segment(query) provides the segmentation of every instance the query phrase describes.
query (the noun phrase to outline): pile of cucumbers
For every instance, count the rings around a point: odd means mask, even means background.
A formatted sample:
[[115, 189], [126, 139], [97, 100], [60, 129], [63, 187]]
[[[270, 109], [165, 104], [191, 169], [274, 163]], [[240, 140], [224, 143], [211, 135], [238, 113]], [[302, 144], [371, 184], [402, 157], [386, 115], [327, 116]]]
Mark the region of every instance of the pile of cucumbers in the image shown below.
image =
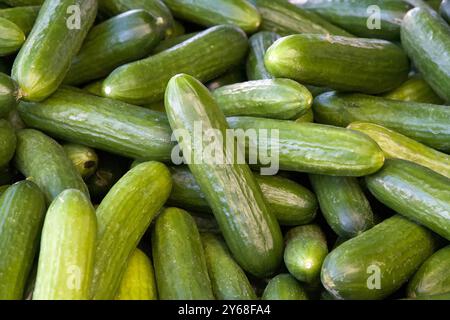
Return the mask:
[[[0, 0], [0, 300], [295, 300], [450, 299], [450, 1], [387, 0]], [[189, 162], [189, 156], [203, 152], [211, 140], [223, 141], [229, 131], [276, 132], [276, 137], [259, 136], [235, 147], [246, 155], [242, 161], [224, 145], [213, 151], [227, 161], [218, 163], [209, 158]], [[269, 149], [280, 170], [267, 175], [268, 159], [257, 150]], [[183, 132], [194, 137], [193, 141], [175, 133]]]

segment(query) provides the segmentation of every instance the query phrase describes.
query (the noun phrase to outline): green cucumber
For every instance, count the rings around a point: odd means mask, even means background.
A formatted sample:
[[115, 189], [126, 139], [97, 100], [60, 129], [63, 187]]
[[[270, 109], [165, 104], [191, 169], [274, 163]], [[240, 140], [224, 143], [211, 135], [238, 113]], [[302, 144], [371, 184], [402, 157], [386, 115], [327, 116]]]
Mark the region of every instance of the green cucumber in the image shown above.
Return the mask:
[[262, 31], [255, 34], [249, 38], [250, 51], [247, 60], [246, 66], [246, 70], [247, 76], [249, 80], [257, 80], [270, 79], [274, 78], [267, 70], [264, 63], [264, 57], [267, 50], [274, 42], [280, 38], [278, 34], [268, 31]]
[[94, 260], [97, 225], [95, 211], [89, 200], [80, 190], [69, 189], [62, 192], [52, 203], [47, 212], [42, 232], [38, 268], [35, 287], [33, 294], [33, 300], [88, 300], [94, 265]]
[[256, 300], [256, 295], [253, 288], [244, 272], [234, 260], [229, 252], [227, 247], [219, 237], [213, 234], [202, 234], [201, 237], [204, 249], [208, 271], [214, 295], [219, 300]]
[[248, 45], [246, 35], [239, 28], [229, 25], [221, 25], [205, 30], [187, 41], [151, 57], [119, 67], [104, 80], [103, 89], [104, 96], [136, 104], [147, 104], [158, 101], [164, 98], [164, 92], [168, 82], [172, 76], [181, 73], [187, 73], [203, 81], [211, 80], [220, 75], [230, 68], [238, 64], [244, 57], [247, 52]]
[[443, 0], [440, 7], [439, 11], [441, 15], [447, 22], [448, 23], [450, 23], [450, 1], [448, 0]]
[[64, 144], [63, 147], [67, 155], [72, 162], [75, 166], [78, 172], [79, 172], [83, 179], [86, 179], [93, 175], [96, 172], [98, 164], [98, 157], [95, 150], [85, 146], [76, 144]]
[[368, 231], [356, 237], [345, 242], [332, 251], [326, 258], [322, 268], [321, 277], [323, 286], [337, 299], [367, 300], [382, 299], [387, 297], [399, 289], [414, 273], [417, 269], [434, 251], [437, 245], [435, 236], [425, 228], [403, 217], [396, 215], [384, 221]]
[[366, 177], [366, 182], [370, 191], [378, 200], [397, 212], [427, 227], [448, 240], [450, 240], [450, 191], [449, 187], [450, 183], [450, 179], [435, 172], [427, 168], [408, 161], [394, 159], [396, 160], [387, 160], [383, 169], [373, 175]]
[[448, 271], [450, 270], [450, 245], [433, 254], [430, 258], [425, 261], [408, 284], [407, 293], [408, 297], [413, 298], [424, 296], [430, 296], [450, 292], [450, 275]]
[[320, 208], [328, 224], [338, 236], [345, 238], [352, 238], [366, 231], [374, 226], [374, 216], [370, 204], [361, 188], [357, 179], [349, 177], [335, 177], [319, 175], [310, 175], [310, 179], [319, 202]]
[[314, 121], [314, 114], [311, 108], [307, 112], [295, 120], [295, 122], [300, 123], [308, 122], [309, 123], [313, 123]]
[[289, 36], [278, 40], [268, 49], [265, 58], [265, 64], [269, 72], [276, 77], [293, 79], [303, 83], [321, 87], [327, 87], [342, 91], [354, 91], [372, 94], [379, 94], [396, 88], [406, 80], [410, 69], [408, 58], [401, 48], [394, 44], [385, 40], [354, 38], [315, 34], [301, 34]]
[[152, 249], [154, 262], [156, 281], [160, 300], [213, 300], [214, 296], [209, 276], [205, 255], [200, 236], [193, 218], [186, 212], [180, 209], [174, 208], [168, 208], [161, 213], [156, 220], [155, 226], [152, 235]]
[[40, 8], [39, 6], [22, 6], [20, 7], [8, 8], [0, 10], [0, 17], [8, 20], [12, 22], [18, 26], [26, 36], [31, 31], [39, 12]]
[[82, 43], [93, 23], [97, 12], [97, 0], [46, 0], [40, 10], [39, 15], [30, 34], [15, 60], [12, 73], [13, 77], [18, 83], [23, 97], [31, 101], [40, 101], [51, 95], [59, 87], [70, 67], [72, 59], [80, 49]]
[[80, 175], [71, 161], [67, 156], [62, 146], [58, 144], [55, 140], [36, 130], [30, 129], [24, 129], [17, 132], [17, 145], [15, 158], [14, 160], [16, 168], [25, 176], [33, 181], [40, 187], [49, 203], [59, 195], [63, 191], [67, 189], [76, 189], [81, 191], [87, 196], [89, 196], [89, 192]]
[[10, 161], [13, 157], [15, 152], [17, 141], [14, 129], [7, 120], [0, 119], [0, 168], [6, 167]]
[[232, 68], [218, 77], [210, 81], [209, 81], [205, 84], [208, 88], [208, 89], [212, 91], [224, 86], [233, 84], [247, 81], [246, 75], [241, 65], [239, 65]]
[[[156, 162], [145, 162], [132, 169], [119, 180], [104, 198], [97, 210], [98, 227], [96, 255], [94, 270], [94, 276], [91, 289], [91, 297], [96, 300], [106, 300], [114, 298], [119, 287], [121, 278], [126, 268], [127, 261], [155, 216], [167, 200], [172, 187], [170, 172], [163, 164]], [[129, 191], [137, 190], [138, 192]]]
[[174, 23], [172, 28], [171, 29], [171, 34], [165, 39], [169, 39], [171, 38], [180, 36], [185, 34], [186, 33], [186, 29], [182, 23], [176, 20], [174, 20]]
[[[228, 246], [234, 257], [243, 269], [256, 276], [267, 276], [274, 272], [279, 266], [282, 256], [282, 237], [280, 229], [274, 215], [270, 212], [262, 193], [247, 164], [239, 162], [236, 155], [225, 164], [216, 165], [216, 161], [207, 155], [203, 161], [188, 161], [189, 168], [207, 199], [218, 222]], [[182, 74], [174, 77], [170, 80], [166, 91], [165, 104], [170, 124], [173, 130], [181, 130], [193, 135], [195, 123], [201, 123], [202, 135], [207, 131], [214, 135], [209, 139], [217, 139], [224, 138], [228, 129], [226, 119], [206, 87], [197, 80], [189, 75]], [[192, 145], [191, 141], [181, 139], [180, 147], [184, 154], [198, 153], [197, 144]], [[226, 156], [225, 146], [220, 146], [220, 151], [216, 150], [215, 154]], [[202, 140], [202, 147], [207, 144]]]
[[0, 118], [6, 118], [10, 112], [17, 104], [18, 97], [17, 89], [18, 91], [17, 85], [14, 80], [12, 80], [9, 76], [5, 74], [0, 72]]
[[328, 253], [327, 241], [325, 235], [319, 226], [315, 225], [307, 225], [294, 228], [289, 231], [286, 236], [285, 239], [286, 246], [284, 254], [284, 262], [291, 275], [292, 275], [298, 280], [310, 284], [317, 283], [320, 277], [320, 273], [323, 262]]
[[350, 129], [359, 131], [371, 137], [380, 146], [384, 153], [386, 158], [393, 159], [401, 159], [411, 161], [428, 168], [445, 176], [450, 179], [450, 156], [444, 153], [437, 151], [394, 131], [372, 123], [356, 122], [351, 124], [347, 127]]
[[156, 20], [151, 14], [144, 10], [132, 10], [114, 17], [93, 27], [88, 34], [79, 53], [73, 58], [71, 67], [66, 76], [64, 83], [71, 85], [78, 85], [86, 83], [93, 80], [106, 77], [116, 68], [124, 64], [145, 58], [150, 54], [152, 50], [159, 42], [162, 36], [157, 24]]
[[90, 94], [97, 96], [102, 97], [102, 88], [104, 79], [100, 79], [100, 80], [95, 81], [83, 87], [83, 90]]
[[[296, 171], [329, 175], [346, 176], [363, 176], [375, 172], [381, 168], [384, 162], [384, 154], [374, 141], [365, 135], [352, 130], [311, 123], [298, 123], [291, 121], [246, 117], [227, 118], [230, 128], [237, 129], [269, 130], [268, 137], [259, 137], [259, 145], [272, 149], [278, 150], [279, 166], [281, 170]], [[251, 138], [248, 144], [250, 151], [250, 159], [258, 159], [258, 148]], [[278, 139], [272, 138], [273, 129], [278, 135]]]
[[25, 41], [25, 35], [21, 29], [14, 23], [4, 18], [0, 18], [0, 57], [10, 55], [18, 51], [22, 46]]
[[266, 79], [233, 84], [224, 86], [214, 90], [213, 95], [223, 113], [227, 116], [238, 116], [236, 115], [261, 117], [277, 119], [293, 119], [307, 112], [311, 107], [313, 98], [310, 92], [303, 86], [293, 80], [285, 79]]
[[0, 197], [0, 300], [19, 300], [23, 298], [24, 291], [27, 278], [31, 270], [36, 250], [38, 246], [39, 236], [46, 210], [44, 197], [42, 193], [36, 185], [30, 181], [23, 181], [15, 184], [8, 188]]
[[410, 57], [427, 82], [439, 96], [450, 103], [450, 53], [450, 26], [440, 17], [436, 13], [424, 8], [416, 8], [408, 12], [403, 21], [401, 32], [402, 45], [407, 53]]
[[305, 290], [295, 278], [289, 274], [280, 274], [270, 280], [265, 289], [261, 300], [308, 300], [307, 294]]
[[138, 249], [136, 249], [129, 258], [126, 269], [122, 278], [120, 286], [115, 300], [157, 300], [157, 292], [154, 271], [152, 263], [145, 253]]
[[444, 151], [450, 151], [450, 106], [445, 106], [412, 102], [391, 100], [379, 97], [357, 94], [342, 94], [334, 92], [329, 92], [316, 97], [313, 104], [313, 109], [316, 122], [345, 127], [356, 121], [368, 122], [380, 125], [395, 131], [434, 148]]
[[183, 34], [176, 37], [169, 38], [162, 41], [153, 49], [152, 54], [156, 54], [171, 48], [197, 35], [200, 32], [192, 32], [194, 33]]
[[444, 102], [433, 90], [424, 79], [420, 76], [414, 76], [392, 91], [383, 96], [388, 99], [397, 100], [417, 102], [435, 104], [440, 104]]

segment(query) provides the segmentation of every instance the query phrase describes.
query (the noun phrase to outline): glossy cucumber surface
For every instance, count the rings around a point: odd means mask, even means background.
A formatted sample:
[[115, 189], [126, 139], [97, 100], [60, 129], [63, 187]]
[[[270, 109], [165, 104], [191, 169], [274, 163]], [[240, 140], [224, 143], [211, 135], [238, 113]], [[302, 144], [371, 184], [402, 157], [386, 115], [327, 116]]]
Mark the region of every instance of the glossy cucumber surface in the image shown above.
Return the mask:
[[280, 274], [270, 280], [265, 289], [263, 293], [262, 300], [308, 300], [307, 294], [298, 281], [294, 277], [289, 274]]
[[408, 101], [425, 103], [436, 104], [442, 104], [443, 100], [438, 96], [423, 78], [419, 75], [420, 76], [415, 76], [409, 79], [397, 88], [388, 93], [383, 96], [386, 98], [396, 100]]
[[26, 35], [28, 35], [32, 28], [40, 10], [40, 6], [21, 6], [19, 7], [0, 9], [0, 18], [4, 18], [12, 22], [18, 26], [22, 31]]

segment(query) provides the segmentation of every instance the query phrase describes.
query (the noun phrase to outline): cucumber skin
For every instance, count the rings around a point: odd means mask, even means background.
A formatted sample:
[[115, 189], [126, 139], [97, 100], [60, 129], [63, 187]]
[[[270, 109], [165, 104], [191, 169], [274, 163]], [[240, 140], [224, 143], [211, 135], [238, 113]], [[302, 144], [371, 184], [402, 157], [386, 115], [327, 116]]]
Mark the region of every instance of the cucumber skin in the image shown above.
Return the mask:
[[162, 52], [175, 46], [197, 35], [200, 32], [194, 32], [192, 33], [179, 35], [179, 36], [166, 39], [162, 41], [152, 50], [152, 54], [156, 54]]
[[[237, 164], [235, 160], [230, 164], [216, 165], [203, 160], [201, 164], [189, 164], [189, 168], [207, 199], [218, 222], [227, 244], [234, 257], [243, 269], [257, 276], [265, 276], [274, 272], [279, 266], [282, 256], [282, 237], [280, 228], [274, 216], [270, 211], [256, 182], [247, 164]], [[174, 130], [183, 129], [192, 134], [195, 121], [201, 121], [203, 127], [202, 132], [213, 128], [216, 138], [220, 131], [221, 137], [225, 137], [228, 126], [225, 118], [208, 90], [196, 79], [188, 75], [181, 74], [174, 77], [170, 80], [166, 92], [165, 105], [170, 124]], [[183, 152], [194, 151], [190, 142], [182, 141], [180, 145]], [[222, 148], [220, 152], [223, 156], [226, 151]]]
[[250, 81], [255, 80], [272, 79], [274, 78], [267, 70], [264, 63], [264, 57], [267, 50], [274, 42], [280, 38], [278, 34], [268, 31], [262, 31], [255, 34], [249, 38], [249, 44], [250, 48], [248, 58], [247, 57], [246, 70], [247, 77]]
[[397, 100], [417, 102], [435, 104], [442, 104], [443, 100], [437, 95], [424, 79], [420, 76], [416, 76], [411, 78], [405, 82], [397, 88], [383, 96], [388, 99]]
[[342, 94], [334, 92], [329, 92], [316, 97], [313, 104], [313, 109], [316, 121], [321, 123], [339, 126], [347, 126], [356, 121], [368, 122], [380, 125], [395, 131], [434, 148], [444, 151], [450, 151], [450, 128], [449, 124], [450, 114], [450, 106], [445, 106], [392, 100], [371, 96], [359, 94]]
[[3, 73], [0, 73], [0, 118], [6, 118], [10, 112], [17, 104], [17, 85], [14, 80], [13, 80], [7, 75]]
[[415, 65], [428, 83], [440, 97], [450, 103], [450, 53], [450, 26], [433, 11], [422, 8], [416, 8], [408, 12], [403, 21], [402, 25], [401, 34], [402, 44], [408, 54], [413, 60]]
[[427, 227], [448, 240], [450, 240], [450, 220], [448, 219], [450, 212], [450, 188], [449, 190], [450, 179], [435, 172], [427, 168], [408, 161], [395, 159], [397, 160], [387, 160], [383, 169], [373, 175], [366, 177], [366, 182], [370, 191], [378, 200], [399, 213]]
[[386, 158], [391, 159], [401, 159], [411, 161], [428, 168], [449, 178], [450, 178], [450, 156], [446, 154], [428, 147], [416, 141], [394, 131], [372, 123], [354, 122], [347, 127], [350, 129], [359, 131], [371, 137], [380, 146], [384, 153]]
[[222, 25], [207, 29], [187, 41], [151, 57], [119, 67], [106, 78], [103, 84], [103, 95], [112, 98], [136, 104], [149, 104], [163, 99], [166, 86], [171, 77], [180, 73], [187, 73], [205, 82], [213, 79], [239, 63], [244, 57], [247, 52], [248, 44], [245, 33], [238, 28], [230, 25]]
[[369, 202], [363, 192], [356, 178], [346, 177], [337, 177], [318, 175], [310, 175], [309, 177], [319, 201], [320, 208], [328, 224], [338, 236], [348, 239], [356, 236], [366, 231], [374, 226], [374, 216]]
[[35, 287], [33, 294], [33, 300], [89, 300], [89, 291], [93, 273], [97, 224], [95, 211], [89, 200], [80, 190], [69, 189], [62, 192], [52, 203], [48, 209], [42, 231], [38, 269]]
[[214, 297], [209, 277], [205, 255], [200, 236], [194, 220], [186, 211], [175, 208], [168, 208], [159, 215], [156, 221], [152, 235], [152, 248], [155, 270], [156, 280], [159, 296], [161, 300], [214, 300]]
[[19, 50], [25, 41], [25, 35], [22, 31], [17, 25], [10, 21], [4, 18], [0, 18], [0, 57], [10, 55], [14, 53]]
[[0, 12], [0, 18], [4, 18], [12, 22], [18, 26], [22, 31], [27, 36], [31, 30], [38, 15], [40, 8], [39, 6], [22, 6], [20, 7], [1, 9]]
[[305, 291], [297, 281], [294, 277], [289, 274], [280, 274], [270, 280], [263, 293], [262, 300], [309, 300]]
[[410, 69], [408, 58], [401, 48], [385, 40], [352, 38], [317, 34], [300, 34], [290, 36], [277, 40], [268, 50], [265, 56], [265, 64], [269, 72], [275, 77], [288, 78], [307, 84], [322, 87], [329, 87], [341, 91], [353, 91], [371, 94], [379, 94], [396, 88], [406, 80]]
[[[325, 260], [321, 274], [322, 283], [325, 287], [335, 298], [357, 300], [373, 300], [386, 298], [397, 290], [413, 275], [416, 270], [435, 250], [437, 241], [433, 234], [419, 225], [403, 217], [397, 215], [388, 219], [362, 234], [345, 242], [331, 252]], [[371, 275], [377, 275], [371, 268], [376, 270], [375, 265], [380, 269], [380, 289], [369, 289], [368, 283]]]
[[5, 167], [10, 161], [13, 157], [15, 152], [17, 140], [15, 135], [14, 128], [6, 120], [0, 119], [0, 168]]
[[[13, 78], [18, 82], [23, 98], [32, 101], [39, 101], [44, 99], [56, 91], [63, 80], [70, 67], [72, 59], [79, 50], [83, 41], [94, 22], [97, 11], [97, 0], [53, 0], [51, 1], [45, 1], [41, 8], [37, 19], [30, 34], [24, 44], [14, 62], [12, 73]], [[74, 5], [78, 6], [80, 13], [80, 22], [79, 29], [69, 29], [67, 25], [70, 9], [68, 12], [69, 7]]]
[[19, 300], [23, 299], [24, 290], [27, 278], [32, 266], [46, 209], [44, 197], [42, 193], [36, 185], [30, 181], [21, 181], [9, 187], [0, 197], [0, 300]]
[[[94, 276], [91, 289], [91, 297], [95, 300], [108, 300], [114, 298], [119, 287], [121, 278], [126, 268], [127, 259], [134, 250], [153, 219], [164, 204], [169, 196], [172, 186], [170, 172], [163, 164], [156, 162], [145, 162], [132, 169], [119, 180], [104, 198], [97, 210], [98, 225], [96, 254], [94, 270]], [[130, 190], [139, 190], [139, 192], [130, 192]]]
[[74, 165], [84, 180], [88, 179], [91, 176], [96, 172], [98, 165], [98, 157], [95, 150], [85, 146], [76, 144], [72, 144], [68, 143], [63, 145], [63, 147], [67, 155]]

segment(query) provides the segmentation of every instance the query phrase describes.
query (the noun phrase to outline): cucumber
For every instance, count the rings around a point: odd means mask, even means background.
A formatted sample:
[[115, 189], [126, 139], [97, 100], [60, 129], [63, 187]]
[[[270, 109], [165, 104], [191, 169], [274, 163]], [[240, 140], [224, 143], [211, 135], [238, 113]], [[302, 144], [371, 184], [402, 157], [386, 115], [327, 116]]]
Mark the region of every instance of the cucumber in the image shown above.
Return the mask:
[[38, 15], [40, 8], [39, 6], [23, 6], [19, 7], [0, 9], [0, 17], [8, 20], [12, 22], [18, 26], [22, 31], [24, 35], [28, 35], [32, 28]]
[[214, 298], [212, 287], [209, 277], [205, 255], [200, 236], [193, 218], [186, 212], [180, 209], [174, 208], [168, 208], [159, 215], [156, 221], [152, 236], [152, 249], [155, 269], [156, 281], [160, 300], [213, 300]]
[[96, 172], [98, 164], [98, 157], [94, 149], [81, 145], [73, 144], [68, 143], [68, 144], [63, 145], [64, 150], [69, 158], [75, 166], [78, 172], [79, 172], [83, 179], [86, 179], [93, 175]]
[[0, 57], [10, 55], [18, 51], [22, 46], [25, 41], [25, 35], [21, 29], [14, 23], [4, 18], [0, 18]]
[[154, 271], [152, 263], [145, 253], [138, 249], [136, 249], [129, 258], [126, 269], [122, 278], [118, 293], [115, 300], [157, 300], [157, 292]]
[[[282, 237], [280, 229], [274, 215], [270, 212], [262, 193], [248, 166], [237, 162], [237, 155], [233, 155], [232, 159], [225, 164], [216, 164], [214, 160], [208, 157], [203, 161], [189, 161], [189, 168], [207, 199], [218, 222], [228, 246], [234, 257], [243, 269], [256, 276], [267, 276], [274, 272], [280, 264], [282, 256]], [[202, 126], [202, 134], [208, 131], [214, 135], [211, 139], [225, 138], [228, 127], [226, 119], [206, 87], [197, 80], [189, 75], [182, 74], [171, 78], [166, 91], [165, 104], [170, 124], [173, 130], [183, 130], [192, 135], [194, 131], [194, 122], [200, 122]], [[197, 145], [192, 145], [190, 141], [183, 139], [180, 144], [183, 155], [196, 153]], [[216, 155], [226, 156], [225, 146], [220, 146], [220, 151], [216, 150]], [[202, 141], [202, 146], [206, 144]]]
[[[210, 81], [209, 81], [205, 84], [208, 88], [208, 89], [212, 91], [224, 86], [233, 84], [247, 81], [246, 75], [244, 70], [243, 70], [242, 66], [239, 65], [232, 68], [220, 76]], [[163, 100], [162, 103], [164, 105]]]
[[251, 33], [255, 32], [259, 27], [261, 23], [261, 17], [257, 9], [251, 4], [245, 0], [217, 0], [213, 1], [207, 0], [199, 0], [195, 1], [185, 0], [163, 0], [173, 13], [175, 17], [208, 27], [213, 25], [228, 24], [236, 25], [246, 32]]
[[89, 300], [89, 291], [93, 273], [97, 224], [95, 211], [89, 200], [80, 190], [69, 189], [62, 192], [52, 203], [47, 212], [42, 232], [38, 268], [35, 287], [33, 294], [33, 300]]
[[23, 298], [24, 290], [27, 278], [33, 264], [33, 261], [39, 240], [39, 235], [46, 211], [44, 196], [36, 185], [30, 181], [21, 181], [8, 188], [0, 197], [0, 300], [19, 300]]
[[395, 159], [393, 160], [387, 160], [383, 169], [373, 175], [366, 177], [366, 182], [370, 191], [378, 200], [397, 212], [427, 227], [448, 240], [450, 240], [450, 222], [449, 218], [450, 212], [450, 179], [435, 172], [427, 168], [408, 161]]
[[[39, 11], [39, 15], [30, 34], [19, 53], [14, 62], [12, 73], [13, 78], [18, 82], [23, 98], [32, 101], [39, 101], [46, 98], [56, 91], [63, 80], [70, 67], [72, 59], [79, 50], [82, 43], [93, 23], [97, 12], [97, 0], [46, 0]], [[78, 10], [74, 13], [73, 6], [77, 6]]]
[[295, 120], [295, 122], [300, 123], [305, 123], [303, 122], [312, 123], [314, 122], [314, 114], [311, 108], [307, 112]]
[[264, 57], [267, 50], [274, 42], [280, 38], [278, 34], [268, 31], [262, 31], [255, 34], [249, 38], [249, 43], [250, 47], [249, 54], [247, 59], [246, 68], [246, 73], [249, 80], [255, 80], [272, 79], [274, 78], [267, 70], [264, 63]]
[[10, 112], [17, 104], [18, 97], [17, 94], [17, 85], [14, 80], [12, 80], [9, 76], [5, 74], [0, 72], [0, 118], [6, 118]]
[[446, 53], [450, 52], [450, 26], [440, 17], [433, 11], [422, 8], [416, 8], [408, 12], [403, 21], [401, 31], [402, 46], [410, 57], [427, 82], [439, 96], [450, 103], [450, 55]]
[[87, 94], [79, 89], [79, 91], [67, 88], [62, 88], [44, 102], [37, 103], [21, 102], [18, 109], [21, 117], [28, 126], [40, 129], [54, 136], [68, 141], [132, 158], [166, 161], [170, 160], [170, 155], [174, 144], [171, 140], [171, 131], [166, 116], [161, 113], [130, 105], [115, 100], [102, 98]]
[[285, 239], [286, 246], [284, 254], [284, 261], [288, 271], [298, 280], [310, 284], [317, 283], [320, 277], [320, 273], [323, 262], [328, 253], [327, 241], [325, 235], [318, 225], [306, 225], [294, 228], [289, 231], [286, 236]]
[[431, 296], [439, 294], [443, 294], [450, 291], [450, 275], [448, 271], [450, 268], [450, 245], [433, 254], [430, 258], [426, 260], [410, 281], [408, 285], [407, 292], [408, 297], [413, 298], [424, 296]]
[[444, 151], [450, 151], [450, 106], [445, 106], [412, 102], [391, 100], [383, 98], [359, 94], [342, 94], [334, 92], [329, 92], [316, 97], [313, 104], [313, 109], [316, 122], [340, 126], [347, 126], [351, 123], [357, 121], [368, 122], [380, 125], [395, 131], [434, 148]]
[[[94, 269], [94, 276], [91, 289], [91, 297], [95, 300], [108, 300], [114, 298], [119, 287], [121, 278], [126, 268], [127, 261], [155, 216], [166, 201], [172, 188], [170, 173], [163, 164], [156, 162], [145, 162], [132, 169], [119, 180], [104, 198], [97, 210], [98, 225], [96, 255]], [[140, 192], [129, 192], [137, 189]]]
[[235, 115], [262, 117], [277, 119], [293, 119], [307, 112], [311, 107], [313, 98], [310, 92], [303, 86], [293, 80], [285, 79], [266, 79], [233, 84], [224, 86], [214, 90], [213, 95], [223, 113], [227, 116], [237, 116]]
[[247, 52], [248, 45], [246, 36], [241, 29], [230, 25], [221, 25], [205, 30], [187, 41], [151, 57], [119, 67], [110, 75], [106, 79], [103, 84], [103, 92], [104, 96], [136, 104], [149, 104], [163, 99], [166, 86], [171, 77], [180, 73], [187, 73], [203, 81], [211, 80], [220, 75], [233, 66], [237, 65], [244, 57]]
[[437, 95], [421, 76], [414, 76], [392, 91], [383, 96], [388, 99], [397, 100], [417, 102], [435, 104], [442, 104], [443, 100]]
[[186, 29], [182, 23], [176, 20], [174, 20], [174, 23], [172, 28], [171, 29], [171, 34], [166, 38], [169, 39], [175, 37], [177, 37], [185, 34], [186, 33]]
[[440, 7], [439, 11], [441, 15], [447, 22], [448, 23], [450, 23], [450, 1], [446, 0], [443, 0]]
[[13, 157], [15, 152], [17, 141], [14, 129], [7, 120], [0, 119], [0, 168], [5, 167], [10, 161]]
[[214, 295], [219, 300], [256, 300], [256, 295], [253, 288], [244, 272], [234, 260], [232, 257], [223, 241], [214, 234], [202, 234], [201, 237], [210, 279]]
[[101, 80], [94, 81], [83, 87], [83, 90], [90, 94], [97, 96], [102, 97], [102, 88], [104, 79], [99, 79]]
[[386, 158], [393, 159], [401, 159], [411, 161], [428, 168], [449, 178], [450, 178], [450, 156], [428, 147], [416, 141], [394, 131], [372, 123], [357, 122], [349, 124], [348, 128], [362, 132], [369, 136], [376, 141], [383, 151]]
[[396, 88], [406, 80], [410, 69], [408, 58], [401, 48], [394, 44], [385, 40], [354, 38], [315, 34], [301, 34], [290, 36], [277, 40], [268, 50], [265, 56], [265, 64], [269, 72], [276, 77], [293, 79], [303, 83], [321, 87], [327, 87], [342, 91], [355, 91], [370, 94], [379, 94]]
[[289, 274], [280, 274], [270, 280], [265, 289], [261, 300], [309, 300], [306, 292], [293, 276]]
[[160, 42], [162, 35], [155, 18], [148, 12], [144, 10], [132, 10], [114, 17], [94, 27], [90, 30], [80, 51], [74, 58], [71, 66], [63, 83], [71, 85], [78, 85], [86, 83], [93, 80], [106, 77], [116, 68], [124, 64], [147, 57], [155, 46]]
[[374, 216], [370, 204], [361, 188], [357, 179], [349, 177], [335, 177], [319, 175], [310, 175], [310, 180], [312, 184], [319, 201], [320, 208], [328, 224], [338, 236], [345, 238], [352, 238], [366, 231], [374, 226]]
[[[246, 130], [250, 129], [257, 130], [265, 129], [269, 131], [268, 137], [259, 137], [259, 146], [278, 150], [279, 166], [281, 170], [296, 171], [329, 175], [346, 176], [363, 176], [375, 172], [381, 168], [384, 162], [384, 154], [374, 141], [365, 135], [351, 130], [317, 124], [259, 118], [245, 117], [234, 117], [227, 120], [231, 128]], [[249, 159], [258, 159], [258, 148], [251, 138], [248, 144], [250, 151]], [[274, 139], [272, 129], [278, 134], [278, 138]]]
[[87, 196], [89, 196], [89, 192], [80, 175], [71, 161], [67, 156], [62, 147], [56, 141], [37, 130], [29, 129], [24, 129], [17, 132], [17, 145], [14, 163], [16, 167], [22, 174], [30, 179], [38, 185], [46, 197], [48, 203], [52, 202], [61, 192], [67, 189], [76, 189], [81, 191]]
[[176, 37], [173, 37], [166, 39], [162, 41], [152, 50], [152, 54], [156, 54], [171, 48], [197, 35], [200, 32], [192, 32], [194, 33], [183, 34]]
[[396, 215], [384, 221], [368, 231], [356, 237], [345, 242], [331, 252], [327, 257], [323, 265], [321, 274], [322, 284], [336, 299], [369, 300], [382, 299], [387, 297], [399, 289], [414, 273], [417, 269], [433, 252], [437, 246], [436, 239], [433, 234], [421, 226], [403, 217]]

